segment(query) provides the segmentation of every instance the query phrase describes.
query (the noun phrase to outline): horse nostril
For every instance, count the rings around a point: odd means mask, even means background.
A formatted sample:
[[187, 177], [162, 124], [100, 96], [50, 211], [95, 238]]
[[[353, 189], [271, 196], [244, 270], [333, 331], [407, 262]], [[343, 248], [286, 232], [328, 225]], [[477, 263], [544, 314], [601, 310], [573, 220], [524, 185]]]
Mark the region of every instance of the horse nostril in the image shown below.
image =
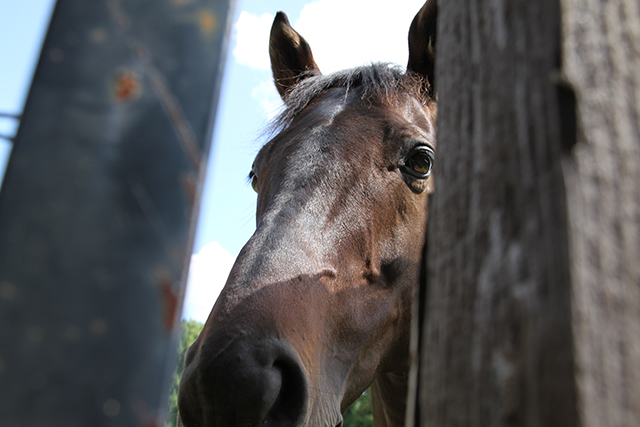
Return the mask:
[[284, 355], [274, 361], [273, 367], [280, 371], [281, 382], [278, 396], [266, 417], [265, 422], [268, 425], [278, 426], [299, 425], [306, 416], [308, 397], [308, 393], [307, 380], [303, 370], [298, 360], [290, 355]]
[[247, 427], [282, 427], [302, 425], [307, 415], [308, 397], [308, 383], [305, 372], [297, 354], [287, 342], [277, 339], [266, 340], [259, 342], [250, 342], [241, 339], [233, 342], [221, 352], [201, 353], [198, 361], [193, 362], [194, 366], [185, 367], [186, 376], [183, 375], [179, 398], [181, 417], [185, 426], [201, 425]]

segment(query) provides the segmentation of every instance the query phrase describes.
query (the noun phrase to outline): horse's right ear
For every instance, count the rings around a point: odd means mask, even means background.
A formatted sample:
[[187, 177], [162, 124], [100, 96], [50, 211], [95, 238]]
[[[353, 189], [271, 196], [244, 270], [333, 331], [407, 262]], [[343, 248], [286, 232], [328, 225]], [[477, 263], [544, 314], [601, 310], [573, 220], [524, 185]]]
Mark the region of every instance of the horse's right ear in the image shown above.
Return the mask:
[[269, 45], [269, 51], [273, 76], [278, 91], [284, 100], [286, 95], [292, 88], [296, 84], [305, 77], [321, 74], [319, 68], [314, 60], [310, 46], [304, 38], [292, 28], [286, 15], [282, 12], [278, 12], [275, 18], [271, 29]]
[[435, 53], [437, 26], [437, 0], [428, 0], [423, 6], [413, 20], [409, 32], [408, 40], [409, 42], [409, 57], [407, 69], [421, 76], [425, 81], [426, 91], [429, 96], [433, 96], [435, 81]]

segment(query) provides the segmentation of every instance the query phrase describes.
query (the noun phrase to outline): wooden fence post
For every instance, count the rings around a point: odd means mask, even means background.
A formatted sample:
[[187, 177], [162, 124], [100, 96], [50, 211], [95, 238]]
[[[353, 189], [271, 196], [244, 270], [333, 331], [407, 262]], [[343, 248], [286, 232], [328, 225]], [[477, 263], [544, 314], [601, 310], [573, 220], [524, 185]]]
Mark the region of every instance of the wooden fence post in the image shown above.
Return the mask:
[[636, 0], [596, 1], [562, 0], [563, 76], [576, 92], [578, 130], [575, 145], [563, 162], [567, 196], [574, 342], [579, 415], [583, 427], [640, 425], [640, 6]]
[[503, 0], [439, 1], [436, 80], [439, 97], [438, 149], [436, 172], [436, 192], [430, 206], [425, 313], [423, 318], [419, 401], [421, 426], [631, 426], [640, 424], [640, 123], [640, 16], [637, 1], [529, 0]]

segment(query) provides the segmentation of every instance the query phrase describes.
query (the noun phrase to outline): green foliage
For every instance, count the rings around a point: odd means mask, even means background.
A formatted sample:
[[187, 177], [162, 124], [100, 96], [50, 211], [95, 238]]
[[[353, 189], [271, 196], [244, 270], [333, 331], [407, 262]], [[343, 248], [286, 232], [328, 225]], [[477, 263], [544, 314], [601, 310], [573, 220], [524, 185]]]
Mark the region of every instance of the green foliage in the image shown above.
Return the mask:
[[172, 384], [169, 397], [169, 411], [166, 423], [166, 427], [176, 427], [178, 387], [184, 366], [185, 353], [188, 348], [198, 336], [204, 325], [201, 323], [194, 320], [186, 321], [182, 319], [180, 330], [181, 328], [178, 347], [178, 362], [175, 370], [173, 374]]
[[347, 409], [343, 415], [343, 427], [369, 427], [373, 426], [373, 418], [370, 389], [368, 389]]
[[[175, 370], [173, 376], [169, 399], [169, 411], [166, 423], [166, 427], [176, 427], [177, 409], [177, 399], [179, 383], [183, 370], [185, 353], [188, 348], [198, 336], [204, 325], [194, 320], [186, 321], [182, 320], [178, 349], [178, 362]], [[373, 426], [373, 416], [372, 412], [370, 390], [366, 390], [345, 412], [343, 416], [344, 420], [343, 427], [369, 427]]]

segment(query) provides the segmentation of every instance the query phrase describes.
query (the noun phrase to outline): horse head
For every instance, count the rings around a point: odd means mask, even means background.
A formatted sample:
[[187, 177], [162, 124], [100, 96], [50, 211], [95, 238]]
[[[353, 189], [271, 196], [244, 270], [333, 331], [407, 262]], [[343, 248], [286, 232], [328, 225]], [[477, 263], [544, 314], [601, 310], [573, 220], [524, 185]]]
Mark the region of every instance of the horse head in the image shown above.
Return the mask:
[[307, 42], [290, 26], [285, 14], [277, 13], [271, 32], [269, 48], [274, 79], [286, 108], [276, 120], [275, 136], [258, 152], [250, 176], [258, 194], [256, 231], [239, 254], [228, 279], [199, 337], [188, 350], [179, 395], [180, 419], [184, 426], [248, 427], [252, 425], [334, 427], [342, 424], [342, 412], [372, 384], [375, 424], [379, 426], [401, 426], [404, 416], [412, 303], [417, 285], [426, 226], [428, 197], [433, 190], [432, 168], [435, 150], [435, 101], [432, 96], [435, 30], [435, 0], [429, 0], [414, 19], [409, 34], [410, 56], [407, 71], [383, 63], [322, 75]]

